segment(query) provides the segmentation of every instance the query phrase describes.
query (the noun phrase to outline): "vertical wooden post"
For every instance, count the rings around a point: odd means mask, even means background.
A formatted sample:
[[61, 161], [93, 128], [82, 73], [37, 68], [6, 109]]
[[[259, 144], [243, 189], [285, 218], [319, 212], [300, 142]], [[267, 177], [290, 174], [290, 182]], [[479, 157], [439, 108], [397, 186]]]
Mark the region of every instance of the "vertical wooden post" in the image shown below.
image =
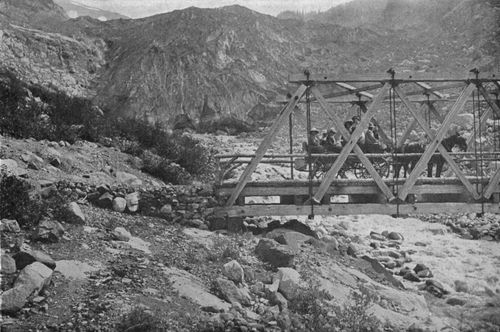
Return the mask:
[[[289, 116], [289, 153], [292, 154], [293, 154], [293, 111]], [[291, 178], [293, 181], [294, 177], [294, 158], [292, 157], [290, 157], [291, 164], [290, 165]]]

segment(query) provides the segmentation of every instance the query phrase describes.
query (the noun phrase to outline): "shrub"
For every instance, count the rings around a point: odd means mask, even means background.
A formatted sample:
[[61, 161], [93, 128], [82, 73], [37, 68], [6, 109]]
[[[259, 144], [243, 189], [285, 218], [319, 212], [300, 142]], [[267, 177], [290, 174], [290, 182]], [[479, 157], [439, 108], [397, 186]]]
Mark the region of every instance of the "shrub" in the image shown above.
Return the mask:
[[336, 326], [340, 327], [340, 330], [365, 332], [378, 331], [378, 327], [380, 326], [380, 322], [373, 314], [368, 312], [368, 310], [372, 305], [374, 301], [373, 295], [365, 288], [361, 287], [358, 292], [352, 291], [350, 295], [351, 301], [352, 302], [344, 304], [342, 307], [338, 306], [334, 308], [335, 314], [335, 322]]
[[10, 176], [2, 175], [0, 178], [0, 218], [16, 219], [22, 228], [28, 228], [37, 224], [46, 213], [47, 211], [42, 201], [35, 197], [31, 197], [31, 185], [27, 182], [14, 176]]
[[207, 258], [210, 261], [215, 262], [222, 261], [228, 259], [238, 259], [240, 256], [240, 252], [237, 243], [230, 238], [224, 237], [218, 237], [214, 239], [213, 248], [208, 251]]
[[140, 156], [144, 164], [142, 169], [148, 173], [161, 179], [164, 181], [169, 182], [175, 184], [180, 184], [187, 183], [190, 179], [190, 174], [183, 168], [179, 165], [159, 156], [156, 154], [146, 149]]
[[366, 332], [377, 331], [380, 323], [374, 315], [368, 312], [369, 309], [372, 305], [374, 299], [367, 289], [361, 287], [359, 292], [352, 291], [350, 295], [350, 301], [342, 306], [331, 303], [332, 298], [328, 293], [320, 289], [318, 285], [313, 282], [308, 282], [308, 287], [299, 291], [296, 296], [290, 301], [289, 307], [292, 312], [299, 315], [303, 321], [307, 329], [311, 331], [341, 331]]
[[135, 307], [132, 311], [127, 314], [123, 315], [120, 322], [116, 326], [117, 331], [126, 332], [154, 332], [167, 331], [162, 326], [161, 320], [155, 316], [149, 311], [141, 307]]

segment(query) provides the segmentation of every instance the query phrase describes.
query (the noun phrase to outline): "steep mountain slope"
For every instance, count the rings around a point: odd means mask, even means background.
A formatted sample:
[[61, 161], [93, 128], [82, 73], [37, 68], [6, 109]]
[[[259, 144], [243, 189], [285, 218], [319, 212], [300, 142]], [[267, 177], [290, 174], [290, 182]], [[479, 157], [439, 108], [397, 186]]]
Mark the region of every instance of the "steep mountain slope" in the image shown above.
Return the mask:
[[[417, 62], [409, 57], [424, 56], [426, 51], [438, 59], [444, 55], [465, 66], [477, 66], [484, 70], [498, 70], [500, 66], [498, 55], [500, 51], [500, 1], [496, 0], [484, 1], [468, 0], [356, 0], [351, 2], [334, 7], [324, 13], [301, 15], [288, 12], [283, 13], [278, 17], [285, 18], [291, 18], [313, 22], [336, 24], [346, 27], [370, 29], [376, 31], [382, 35], [391, 37], [397, 45], [390, 43], [386, 46], [394, 46], [403, 48], [393, 53], [402, 53], [408, 57], [409, 62]], [[457, 68], [447, 68], [446, 64], [438, 62], [434, 65], [444, 71]]]
[[269, 103], [277, 93], [286, 86], [286, 74], [295, 67], [302, 52], [301, 42], [304, 38], [301, 32], [292, 25], [288, 26], [269, 16], [263, 15], [238, 6], [219, 9], [204, 9], [192, 8], [135, 21], [129, 28], [119, 32], [109, 52], [110, 68], [103, 76], [99, 90], [99, 101], [128, 114], [163, 119], [165, 114], [173, 115], [181, 113], [197, 114], [206, 102], [211, 108], [223, 113], [244, 114], [259, 102]]
[[130, 19], [127, 16], [114, 12], [109, 11], [94, 7], [89, 6], [79, 2], [71, 0], [55, 0], [54, 2], [63, 8], [69, 17], [74, 18], [82, 16], [87, 16], [104, 21], [115, 19]]
[[55, 4], [52, 0], [40, 0], [36, 1], [20, 0], [2, 0], [0, 3], [0, 23], [2, 27], [11, 23], [34, 27], [49, 26], [68, 19], [63, 9]]
[[[500, 69], [499, 1], [462, 0], [418, 0], [356, 0], [323, 13], [307, 15], [306, 19], [281, 19], [261, 14], [239, 6], [210, 9], [190, 8], [136, 20], [115, 20], [104, 22], [86, 16], [68, 20], [62, 9], [48, 0], [39, 3], [31, 0], [8, 0], [0, 9], [0, 20], [4, 29], [3, 38], [11, 41], [2, 44], [1, 65], [16, 68], [24, 79], [56, 86], [72, 93], [94, 96], [97, 103], [121, 116], [139, 117], [169, 123], [180, 113], [199, 121], [200, 112], [246, 118], [249, 114], [268, 113], [274, 109], [275, 97], [296, 88], [287, 84], [287, 75], [308, 69], [312, 72], [354, 73], [371, 73], [384, 72], [391, 67], [399, 71], [414, 71], [465, 74], [473, 67], [491, 71]], [[36, 16], [31, 8], [35, 3], [43, 9], [38, 17], [55, 17], [51, 23], [40, 24], [35, 18], [32, 27], [50, 32], [50, 38], [42, 38], [39, 31], [18, 28], [11, 25], [30, 25], [30, 16]]]
[[68, 19], [62, 8], [56, 5], [50, 0], [33, 1], [29, 0], [1, 0], [0, 5], [0, 70], [13, 72], [21, 79], [27, 82], [41, 85], [54, 90], [61, 90], [74, 95], [90, 96], [94, 95], [93, 82], [104, 62], [105, 42], [97, 38], [88, 38], [82, 34], [70, 35], [63, 34], [58, 32]]

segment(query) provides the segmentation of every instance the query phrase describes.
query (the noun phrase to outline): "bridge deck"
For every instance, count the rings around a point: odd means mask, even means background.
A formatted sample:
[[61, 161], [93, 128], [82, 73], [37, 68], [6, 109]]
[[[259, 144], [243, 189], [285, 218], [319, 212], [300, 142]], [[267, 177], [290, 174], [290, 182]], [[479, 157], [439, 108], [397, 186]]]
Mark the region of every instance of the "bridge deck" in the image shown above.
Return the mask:
[[[308, 195], [310, 183], [306, 180], [284, 180], [282, 181], [271, 181], [249, 182], [242, 191], [239, 197], [254, 196], [270, 196], [293, 195]], [[440, 193], [444, 194], [449, 193], [449, 194], [466, 193], [466, 189], [458, 178], [424, 178], [418, 179], [415, 185], [410, 192], [412, 194], [436, 194]], [[366, 194], [377, 194], [381, 192], [373, 179], [334, 179], [326, 194], [333, 195]], [[238, 182], [225, 182], [217, 189], [218, 195], [231, 195]], [[471, 177], [467, 177], [472, 184], [477, 186], [478, 191], [491, 180], [487, 177], [482, 178]], [[404, 184], [405, 179], [391, 179], [382, 179], [393, 191], [397, 191], [397, 187]], [[314, 193], [322, 182], [319, 181], [312, 181], [311, 185]]]
[[[496, 188], [490, 199], [474, 200], [459, 178], [422, 178], [418, 179], [410, 193], [415, 196], [406, 202], [398, 202], [388, 203], [378, 186], [373, 179], [335, 179], [328, 189], [327, 193], [321, 203], [311, 206], [309, 198], [311, 184], [313, 194], [320, 185], [320, 181], [311, 181], [297, 180], [249, 182], [240, 194], [239, 198], [233, 206], [220, 208], [218, 212], [231, 217], [254, 216], [270, 216], [303, 215], [315, 214], [320, 215], [371, 214], [397, 214], [456, 213], [478, 213], [483, 212], [500, 213], [500, 206], [498, 202], [500, 188]], [[234, 182], [221, 184], [217, 189], [218, 196], [222, 198], [230, 196], [238, 183]], [[489, 182], [490, 178], [467, 177], [480, 193]], [[396, 192], [400, 186], [404, 183], [405, 179], [383, 179], [390, 189]], [[339, 195], [346, 195], [341, 199], [334, 199]]]

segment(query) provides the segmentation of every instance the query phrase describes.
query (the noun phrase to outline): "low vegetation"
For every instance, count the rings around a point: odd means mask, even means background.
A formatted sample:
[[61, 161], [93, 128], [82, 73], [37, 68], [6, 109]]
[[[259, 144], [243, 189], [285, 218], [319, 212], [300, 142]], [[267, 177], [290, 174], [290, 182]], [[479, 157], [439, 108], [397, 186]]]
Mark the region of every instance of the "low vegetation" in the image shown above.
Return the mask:
[[295, 297], [290, 302], [290, 311], [295, 315], [302, 319], [305, 325], [305, 329], [309, 331], [341, 331], [364, 332], [378, 331], [381, 324], [374, 315], [369, 312], [370, 307], [374, 304], [374, 299], [368, 290], [361, 288], [357, 291], [352, 291], [350, 295], [350, 299], [342, 305], [338, 304], [327, 292], [323, 290], [311, 279], [308, 283], [308, 287], [299, 291]]
[[160, 124], [153, 125], [145, 120], [118, 118], [110, 112], [104, 112], [91, 104], [89, 99], [69, 96], [61, 92], [55, 92], [35, 86], [29, 86], [21, 81], [11, 72], [1, 72], [0, 77], [0, 134], [20, 138], [33, 138], [37, 140], [64, 141], [71, 143], [81, 140], [86, 140], [116, 147], [122, 151], [141, 158], [143, 162], [143, 170], [168, 182], [176, 184], [189, 182], [193, 178], [206, 179], [211, 177], [214, 172], [213, 150], [191, 136], [178, 132], [170, 131]]
[[61, 194], [61, 191], [56, 190], [52, 192], [46, 197], [42, 198], [28, 182], [18, 177], [2, 174], [0, 177], [0, 218], [12, 219], [17, 220], [21, 227], [27, 229], [36, 225], [45, 217], [50, 217], [62, 221], [65, 216], [64, 204], [68, 202], [68, 198]]

